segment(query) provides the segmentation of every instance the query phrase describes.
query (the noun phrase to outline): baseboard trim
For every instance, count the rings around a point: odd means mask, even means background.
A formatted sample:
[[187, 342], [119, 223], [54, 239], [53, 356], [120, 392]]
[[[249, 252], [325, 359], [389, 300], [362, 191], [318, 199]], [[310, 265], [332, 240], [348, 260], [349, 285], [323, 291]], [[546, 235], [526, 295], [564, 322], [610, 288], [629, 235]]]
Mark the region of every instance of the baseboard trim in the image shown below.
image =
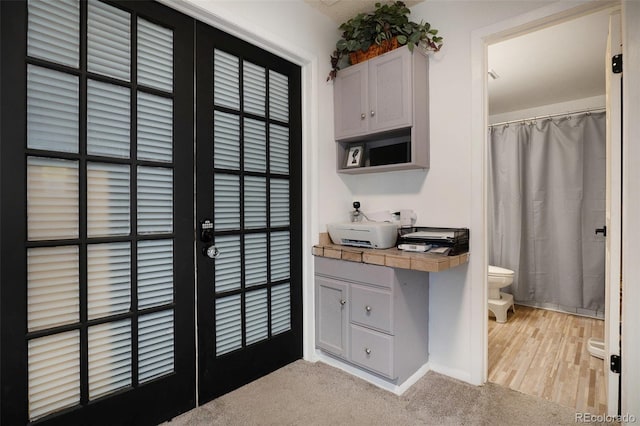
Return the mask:
[[429, 361], [422, 366], [413, 374], [402, 383], [398, 385], [392, 383], [374, 374], [365, 371], [352, 365], [339, 360], [316, 349], [315, 361], [319, 361], [366, 381], [380, 388], [400, 396], [413, 385], [429, 371], [431, 370]]
[[471, 374], [467, 371], [455, 369], [438, 364], [430, 361], [430, 369], [433, 371], [453, 378], [473, 385], [480, 385], [483, 383], [477, 383], [473, 382], [471, 378]]

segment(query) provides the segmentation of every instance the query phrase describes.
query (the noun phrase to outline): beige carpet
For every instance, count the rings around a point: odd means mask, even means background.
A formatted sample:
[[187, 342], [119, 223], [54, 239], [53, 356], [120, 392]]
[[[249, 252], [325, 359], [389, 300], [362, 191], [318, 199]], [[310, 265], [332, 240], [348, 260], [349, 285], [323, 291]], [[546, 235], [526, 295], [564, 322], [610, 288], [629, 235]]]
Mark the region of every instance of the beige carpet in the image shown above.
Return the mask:
[[553, 425], [575, 425], [576, 416], [573, 410], [539, 398], [530, 396], [492, 384], [476, 387], [433, 372], [428, 373], [400, 397], [325, 364], [297, 361], [273, 373], [167, 422], [166, 426], [199, 425]]

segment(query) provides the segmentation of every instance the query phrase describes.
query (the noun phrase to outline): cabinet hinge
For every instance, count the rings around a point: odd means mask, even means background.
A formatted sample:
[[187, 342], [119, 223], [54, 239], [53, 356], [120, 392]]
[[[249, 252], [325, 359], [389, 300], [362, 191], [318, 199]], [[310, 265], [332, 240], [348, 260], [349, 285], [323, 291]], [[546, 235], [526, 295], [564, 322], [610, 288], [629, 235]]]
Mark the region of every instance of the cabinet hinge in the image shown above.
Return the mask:
[[611, 355], [610, 360], [610, 368], [613, 373], [618, 373], [618, 375], [621, 371], [621, 357], [618, 355]]
[[622, 54], [619, 54], [612, 57], [612, 72], [617, 74], [618, 73], [622, 73], [623, 67], [623, 65]]

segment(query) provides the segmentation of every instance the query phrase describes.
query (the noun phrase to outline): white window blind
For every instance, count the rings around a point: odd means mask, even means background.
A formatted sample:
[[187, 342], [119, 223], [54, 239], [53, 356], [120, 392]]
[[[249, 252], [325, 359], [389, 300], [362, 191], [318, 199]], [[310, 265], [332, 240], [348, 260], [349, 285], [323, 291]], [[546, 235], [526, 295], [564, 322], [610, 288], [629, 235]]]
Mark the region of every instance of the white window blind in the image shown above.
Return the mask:
[[60, 246], [58, 247], [50, 247], [30, 248], [27, 252], [27, 288], [28, 330], [33, 331], [79, 322], [79, 246]]
[[93, 155], [101, 155], [111, 157], [129, 158], [130, 152], [130, 89], [89, 79], [87, 83], [87, 153]]
[[137, 208], [138, 233], [169, 233], [173, 231], [173, 169], [143, 166], [138, 166], [137, 188], [138, 202]]
[[267, 237], [265, 233], [261, 233], [257, 234], [249, 234], [245, 235], [245, 285], [248, 287], [263, 284], [267, 282], [267, 253], [266, 249], [267, 243]]
[[290, 195], [289, 190], [289, 180], [272, 178], [270, 181], [270, 223], [272, 227], [283, 226], [289, 226], [289, 199]]
[[173, 103], [172, 99], [167, 98], [142, 92], [138, 92], [137, 103], [138, 108], [137, 117], [137, 154], [139, 159], [167, 162], [171, 162], [173, 155]]
[[246, 293], [245, 300], [245, 312], [246, 318], [245, 339], [247, 345], [266, 339], [268, 336], [268, 316], [267, 293], [267, 288]]
[[170, 92], [173, 90], [173, 31], [167, 28], [152, 23], [142, 18], [138, 18], [137, 37], [138, 83]]
[[272, 287], [271, 293], [271, 319], [272, 335], [278, 334], [286, 331], [291, 328], [290, 311], [290, 283], [285, 283]]
[[284, 122], [288, 122], [289, 117], [288, 90], [288, 77], [279, 73], [269, 70], [269, 110], [270, 118]]
[[99, 1], [92, 0], [88, 2], [87, 39], [87, 67], [90, 72], [96, 73], [127, 81], [130, 79], [131, 37], [130, 23], [131, 19], [129, 13]]
[[78, 163], [74, 161], [36, 157], [29, 157], [27, 161], [27, 214], [28, 240], [66, 239], [78, 237], [79, 185]]
[[144, 308], [161, 305], [172, 302], [174, 289], [173, 282], [173, 240], [158, 240], [142, 241], [138, 242], [137, 262], [138, 262], [137, 273], [138, 308]]
[[128, 165], [97, 163], [88, 163], [87, 168], [87, 233], [89, 237], [106, 236], [129, 235], [130, 229], [130, 169]]
[[88, 318], [93, 319], [129, 311], [131, 303], [130, 285], [131, 279], [131, 247], [129, 242], [119, 242], [115, 243], [90, 244], [87, 249], [87, 296]]
[[[116, 5], [96, 0], [28, 0], [27, 65], [27, 149], [48, 151], [27, 157], [27, 237], [32, 242], [27, 249], [27, 330], [43, 337], [27, 336], [29, 420], [34, 421], [65, 408], [81, 404], [81, 371], [88, 372], [88, 399], [94, 400], [132, 386], [132, 357], [137, 355], [138, 381], [142, 384], [175, 371], [174, 310], [168, 305], [174, 301], [174, 240], [165, 234], [173, 232], [174, 201], [173, 136], [174, 35], [171, 29], [137, 17], [136, 34], [132, 34], [132, 15]], [[81, 58], [81, 8], [86, 15], [86, 57]], [[131, 191], [136, 190], [137, 229], [131, 229]], [[88, 365], [81, 366], [81, 340], [88, 344]], [[236, 164], [239, 169], [239, 123], [236, 116]], [[88, 320], [100, 322], [87, 327], [79, 324], [85, 307]], [[81, 306], [80, 284], [86, 280], [86, 306]], [[132, 147], [138, 159], [148, 163], [134, 167], [130, 160]], [[86, 151], [82, 149], [80, 128], [86, 130]], [[155, 307], [165, 310], [142, 314], [136, 310]], [[70, 325], [78, 329], [61, 332], [53, 327]], [[133, 92], [132, 76], [136, 75], [140, 91]], [[132, 306], [132, 291], [137, 291], [137, 306]], [[131, 102], [136, 105], [137, 115], [131, 118]], [[136, 330], [129, 315], [138, 316]], [[133, 118], [137, 134], [130, 135]], [[76, 240], [69, 243], [49, 240]], [[144, 234], [146, 239], [138, 239], [136, 234]], [[134, 45], [138, 56], [132, 58]], [[79, 66], [86, 63], [87, 73]], [[131, 64], [138, 64], [134, 74]], [[136, 146], [130, 146], [133, 136]]]
[[174, 371], [174, 319], [173, 310], [166, 310], [140, 316], [138, 324], [138, 337], [139, 351], [138, 356], [139, 382], [143, 383]]
[[[78, 330], [75, 330], [29, 340], [28, 345], [28, 383], [29, 417], [32, 421], [59, 410], [79, 404], [80, 396], [80, 339]], [[3, 409], [10, 409], [10, 407], [3, 407]]]
[[242, 330], [241, 307], [241, 296], [239, 294], [218, 299], [215, 303], [216, 337], [216, 355], [221, 355], [232, 351], [242, 347]]
[[289, 278], [290, 274], [290, 235], [289, 231], [283, 231], [281, 232], [275, 232], [271, 233], [271, 242], [270, 246], [271, 262], [271, 281], [274, 281], [282, 279]]
[[[239, 58], [216, 49], [214, 53], [214, 106], [239, 110], [241, 103], [245, 116], [218, 110], [214, 110], [214, 167], [218, 169], [214, 176], [214, 231], [250, 230], [239, 235], [216, 236], [215, 244], [220, 250], [220, 256], [215, 260], [216, 312], [216, 353], [221, 355], [240, 348], [244, 331], [245, 344], [249, 345], [268, 338], [270, 321], [274, 335], [291, 329], [290, 309], [291, 305], [290, 283], [281, 283], [290, 277], [290, 231], [274, 231], [268, 227], [288, 227], [290, 222], [289, 144], [289, 130], [287, 126], [275, 124], [272, 119], [284, 124], [289, 122], [289, 82], [287, 76], [247, 61], [239, 65]], [[242, 295], [229, 296], [219, 293], [242, 288], [247, 291]], [[240, 170], [240, 174], [224, 173], [219, 169]], [[278, 285], [268, 288], [274, 281], [281, 281]], [[254, 288], [265, 284], [267, 288]]]
[[216, 49], [214, 51], [214, 104], [217, 105], [239, 110], [240, 106], [239, 77], [239, 58], [220, 50]]
[[223, 292], [240, 288], [241, 280], [241, 253], [240, 238], [237, 234], [232, 236], [217, 236], [214, 243], [220, 252], [219, 256], [215, 259], [215, 292]]
[[267, 221], [266, 178], [262, 177], [245, 176], [244, 181], [244, 208], [245, 228], [257, 228], [266, 227]]
[[272, 124], [269, 129], [270, 141], [269, 153], [270, 163], [270, 169], [272, 173], [289, 174], [289, 132], [288, 128]]
[[33, 65], [27, 65], [27, 144], [28, 148], [67, 152], [78, 152], [79, 117], [79, 99], [78, 77], [60, 72]]
[[128, 319], [88, 327], [88, 331], [89, 397], [92, 400], [108, 394], [120, 389], [131, 385], [131, 323]]
[[27, 43], [29, 56], [42, 59], [77, 68], [79, 64], [79, 19], [80, 13], [79, 2], [72, 0], [57, 0], [53, 1], [29, 0], [28, 5], [28, 36]]
[[240, 229], [240, 181], [238, 176], [216, 173], [214, 176], [214, 217], [215, 215], [214, 227], [216, 231], [221, 230]]
[[265, 123], [257, 120], [245, 118], [244, 121], [244, 167], [246, 171], [266, 172], [266, 136]]
[[235, 170], [239, 170], [240, 160], [240, 125], [239, 116], [218, 111], [214, 111], [214, 167]]
[[243, 91], [244, 111], [256, 114], [261, 116], [265, 116], [266, 84], [266, 69], [247, 61], [243, 61]]

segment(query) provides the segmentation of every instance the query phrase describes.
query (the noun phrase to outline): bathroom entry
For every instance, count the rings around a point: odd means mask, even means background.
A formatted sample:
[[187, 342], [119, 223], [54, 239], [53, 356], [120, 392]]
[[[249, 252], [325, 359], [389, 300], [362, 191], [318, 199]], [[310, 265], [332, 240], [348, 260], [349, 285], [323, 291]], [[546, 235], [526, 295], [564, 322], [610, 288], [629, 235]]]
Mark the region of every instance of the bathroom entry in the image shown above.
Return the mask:
[[[516, 133], [515, 140], [526, 137], [532, 126], [540, 127], [552, 123], [574, 124], [568, 132], [576, 132], [580, 121], [597, 121], [598, 111], [604, 111], [606, 97], [606, 124], [600, 123], [595, 127], [604, 127], [600, 132], [607, 142], [601, 148], [606, 169], [599, 184], [606, 195], [606, 208], [600, 225], [594, 226], [588, 238], [594, 240], [596, 228], [608, 228], [606, 240], [606, 250], [602, 250], [600, 262], [606, 264], [604, 275], [599, 282], [605, 281], [606, 296], [602, 304], [605, 309], [605, 335], [606, 345], [604, 367], [607, 390], [607, 414], [617, 414], [619, 374], [607, 373], [609, 354], [619, 354], [619, 327], [620, 237], [620, 179], [621, 171], [620, 150], [620, 76], [612, 73], [610, 59], [620, 49], [619, 36], [619, 14], [613, 21], [609, 32], [609, 11], [602, 11], [566, 21], [561, 24], [489, 46], [488, 53], [488, 83], [490, 123], [503, 123], [493, 128]], [[489, 264], [499, 258], [492, 250], [497, 230], [492, 228], [492, 218], [495, 214], [489, 194], [487, 217], [489, 222]], [[582, 236], [573, 238], [573, 246], [567, 243], [566, 250], [582, 250]], [[597, 54], [594, 71], [589, 71], [589, 51]], [[553, 227], [568, 216], [569, 211], [555, 219], [546, 223]], [[515, 163], [523, 161], [523, 152], [513, 154], [510, 160]], [[491, 158], [487, 166], [489, 193], [491, 195]], [[545, 251], [535, 252], [538, 268], [541, 259], [545, 259]], [[565, 161], [564, 168], [577, 168], [577, 162]], [[515, 186], [527, 184], [519, 178], [509, 180]], [[579, 35], [575, 46], [565, 35]], [[518, 303], [517, 272], [513, 288]], [[509, 84], [517, 72], [522, 72], [521, 78]], [[529, 219], [536, 214], [538, 206], [533, 206]], [[546, 136], [540, 143], [551, 143], [552, 138]], [[559, 56], [554, 56], [554, 46], [559, 46]], [[491, 365], [495, 358], [490, 349], [489, 360]], [[527, 221], [527, 211], [518, 218]], [[589, 34], [580, 34], [583, 28], [588, 28]], [[535, 289], [526, 291], [525, 295], [535, 294]], [[575, 312], [582, 314], [588, 313], [576, 308]], [[584, 196], [580, 191], [573, 199]], [[498, 169], [497, 174], [505, 171], [504, 167]], [[583, 215], [578, 215], [577, 220], [583, 220]], [[495, 265], [508, 268], [512, 265]], [[611, 35], [607, 44], [607, 32]], [[558, 128], [555, 133], [563, 134]], [[583, 296], [580, 304], [585, 305]], [[553, 156], [549, 161], [558, 160]], [[605, 121], [603, 116], [598, 121]], [[531, 236], [525, 233], [524, 238]], [[494, 329], [490, 322], [490, 330]]]

